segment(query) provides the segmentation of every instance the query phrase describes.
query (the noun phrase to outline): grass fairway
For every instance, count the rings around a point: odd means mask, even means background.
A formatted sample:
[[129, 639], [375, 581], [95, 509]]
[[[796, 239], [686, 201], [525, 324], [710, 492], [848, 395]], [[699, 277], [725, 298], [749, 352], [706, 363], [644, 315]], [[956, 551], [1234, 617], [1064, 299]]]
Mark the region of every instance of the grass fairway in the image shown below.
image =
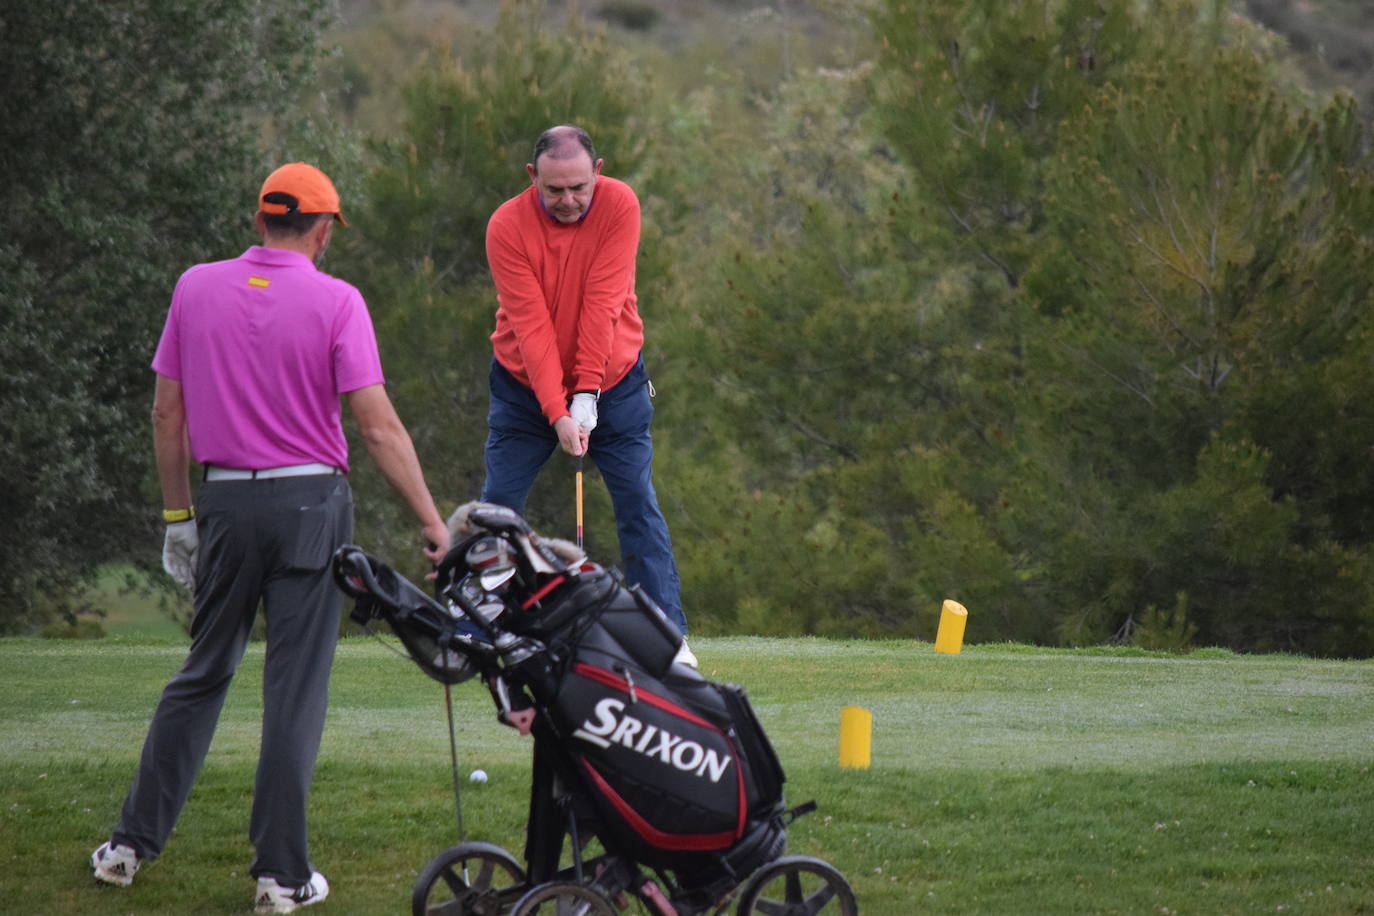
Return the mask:
[[[923, 643], [701, 638], [692, 641], [708, 677], [745, 683], [787, 769], [789, 803], [817, 799], [821, 809], [792, 825], [790, 850], [828, 859], [848, 875], [865, 914], [1374, 913], [1374, 663], [1203, 652], [1185, 658], [1131, 651], [1057, 651], [1006, 645], [969, 646], [958, 656], [937, 655]], [[97, 887], [85, 860], [113, 824], [158, 693], [185, 653], [177, 640], [122, 637], [96, 642], [0, 640], [0, 911], [32, 913], [241, 913], [250, 911], [248, 816], [260, 704], [261, 645], [252, 647], [230, 695], [209, 760], [164, 857], [143, 870], [130, 890]], [[331, 710], [312, 801], [312, 852], [335, 888], [329, 900], [309, 913], [392, 914], [407, 912], [410, 886], [425, 861], [456, 838], [442, 688], [373, 640], [343, 641], [335, 666]], [[520, 857], [528, 778], [528, 742], [494, 722], [490, 700], [478, 685], [455, 688], [461, 765], [490, 772], [486, 786], [463, 783], [466, 836], [502, 844]], [[853, 703], [874, 712], [873, 767], [865, 772], [837, 768], [839, 709]]]

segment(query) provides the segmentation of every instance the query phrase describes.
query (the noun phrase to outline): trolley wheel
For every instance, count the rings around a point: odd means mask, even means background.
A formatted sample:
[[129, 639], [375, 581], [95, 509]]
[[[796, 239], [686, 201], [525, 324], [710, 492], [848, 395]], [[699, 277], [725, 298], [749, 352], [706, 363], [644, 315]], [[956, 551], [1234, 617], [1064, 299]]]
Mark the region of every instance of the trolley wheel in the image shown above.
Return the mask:
[[589, 886], [572, 882], [561, 882], [555, 881], [536, 885], [520, 898], [510, 912], [509, 916], [534, 916], [539, 913], [545, 916], [618, 916], [618, 910], [607, 898]]
[[525, 889], [525, 874], [520, 864], [501, 847], [481, 842], [466, 842], [446, 849], [431, 860], [417, 878], [412, 895], [412, 916], [500, 916]]
[[841, 872], [825, 861], [810, 856], [784, 856], [761, 868], [748, 879], [736, 912], [740, 916], [759, 914], [766, 916], [816, 916], [823, 913], [827, 916], [857, 916], [858, 908], [853, 891]]

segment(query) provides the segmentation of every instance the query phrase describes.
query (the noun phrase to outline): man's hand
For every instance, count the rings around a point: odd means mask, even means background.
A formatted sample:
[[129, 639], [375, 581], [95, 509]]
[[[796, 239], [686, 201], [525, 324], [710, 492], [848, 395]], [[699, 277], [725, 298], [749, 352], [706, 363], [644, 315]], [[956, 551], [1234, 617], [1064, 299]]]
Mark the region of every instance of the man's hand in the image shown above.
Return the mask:
[[573, 417], [565, 415], [557, 420], [554, 425], [554, 429], [558, 437], [560, 445], [564, 451], [573, 456], [579, 456], [585, 454], [589, 439], [589, 431], [580, 425]]
[[573, 420], [589, 434], [596, 427], [598, 418], [597, 403], [597, 397], [594, 393], [586, 392], [580, 392], [573, 395], [570, 410]]
[[437, 564], [447, 553], [450, 547], [450, 535], [447, 527], [440, 519], [423, 526], [422, 535], [425, 540], [424, 554], [433, 564]]
[[166, 529], [162, 560], [164, 569], [176, 582], [194, 591], [196, 561], [199, 545], [198, 532], [194, 518], [169, 524]]

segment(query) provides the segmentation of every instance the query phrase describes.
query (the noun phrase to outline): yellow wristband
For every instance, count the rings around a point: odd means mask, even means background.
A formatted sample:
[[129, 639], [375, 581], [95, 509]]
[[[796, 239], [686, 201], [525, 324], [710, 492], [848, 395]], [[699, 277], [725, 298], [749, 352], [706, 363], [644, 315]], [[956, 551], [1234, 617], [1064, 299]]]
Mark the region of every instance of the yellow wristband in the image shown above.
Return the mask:
[[164, 521], [168, 523], [174, 523], [189, 520], [195, 517], [194, 506], [182, 509], [163, 509], [163, 515]]

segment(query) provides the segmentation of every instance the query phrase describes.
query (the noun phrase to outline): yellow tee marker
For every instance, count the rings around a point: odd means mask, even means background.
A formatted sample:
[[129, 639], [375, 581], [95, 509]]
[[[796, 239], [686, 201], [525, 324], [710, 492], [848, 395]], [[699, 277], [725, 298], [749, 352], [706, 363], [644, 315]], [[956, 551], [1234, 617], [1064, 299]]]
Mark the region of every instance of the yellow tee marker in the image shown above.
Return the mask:
[[937, 653], [958, 654], [961, 649], [968, 612], [962, 605], [952, 600], [946, 599], [943, 603], [941, 615], [934, 648]]
[[845, 768], [869, 769], [871, 761], [872, 727], [873, 717], [871, 712], [865, 708], [854, 706], [846, 706], [841, 709], [840, 729], [839, 766]]

